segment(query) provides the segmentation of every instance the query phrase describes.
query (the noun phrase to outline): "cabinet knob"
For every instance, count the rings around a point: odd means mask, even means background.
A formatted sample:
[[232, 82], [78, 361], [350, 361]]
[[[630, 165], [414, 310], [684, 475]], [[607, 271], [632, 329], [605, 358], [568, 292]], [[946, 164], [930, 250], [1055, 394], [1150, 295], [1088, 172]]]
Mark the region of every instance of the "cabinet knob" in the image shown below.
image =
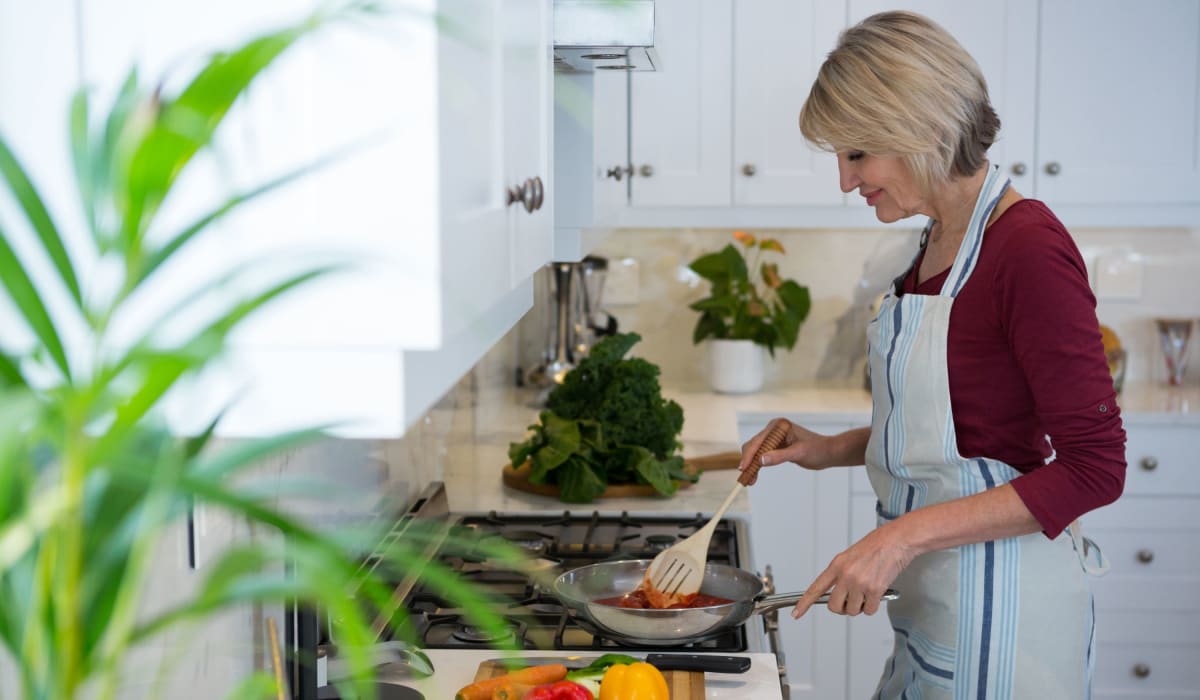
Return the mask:
[[507, 206], [520, 202], [526, 211], [531, 213], [535, 210], [537, 202], [537, 194], [535, 190], [535, 185], [533, 179], [527, 179], [521, 186], [508, 188], [507, 193]]
[[610, 168], [605, 173], [606, 177], [621, 181], [624, 176], [633, 176], [633, 167], [629, 165], [622, 166], [618, 165]]
[[1141, 469], [1145, 471], [1154, 471], [1158, 466], [1158, 461], [1156, 458], [1148, 456], [1141, 459], [1140, 464]]
[[742, 166], [741, 171], [743, 175], [747, 177], [753, 177], [756, 173], [756, 166], [751, 163], [747, 163]]
[[1025, 175], [1027, 171], [1027, 167], [1025, 163], [1021, 162], [1013, 163], [1010, 169], [1011, 173], [1016, 176], [1021, 176]]
[[540, 210], [544, 202], [544, 185], [539, 175], [533, 178], [534, 202], [534, 210]]
[[1145, 679], [1151, 674], [1151, 670], [1148, 664], [1142, 663], [1138, 663], [1133, 666], [1132, 672], [1135, 677]]
[[1137, 561], [1143, 564], [1150, 564], [1154, 559], [1154, 554], [1152, 550], [1148, 549], [1140, 549], [1136, 554]]
[[1061, 165], [1057, 162], [1052, 161], [1046, 164], [1044, 169], [1047, 174], [1052, 176], [1057, 175], [1061, 172]]
[[650, 177], [653, 175], [654, 171], [653, 167], [648, 164], [644, 164], [638, 169], [638, 174], [643, 177]]

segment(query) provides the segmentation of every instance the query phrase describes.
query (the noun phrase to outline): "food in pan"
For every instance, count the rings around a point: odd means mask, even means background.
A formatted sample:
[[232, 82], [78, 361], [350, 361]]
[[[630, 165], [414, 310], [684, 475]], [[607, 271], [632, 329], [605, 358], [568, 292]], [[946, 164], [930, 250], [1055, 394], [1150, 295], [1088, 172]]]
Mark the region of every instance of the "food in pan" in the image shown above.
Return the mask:
[[663, 607], [655, 606], [647, 597], [646, 590], [639, 588], [631, 592], [620, 596], [597, 599], [593, 601], [598, 604], [631, 609], [677, 609], [700, 608], [728, 604], [734, 602], [730, 599], [699, 593], [689, 600]]

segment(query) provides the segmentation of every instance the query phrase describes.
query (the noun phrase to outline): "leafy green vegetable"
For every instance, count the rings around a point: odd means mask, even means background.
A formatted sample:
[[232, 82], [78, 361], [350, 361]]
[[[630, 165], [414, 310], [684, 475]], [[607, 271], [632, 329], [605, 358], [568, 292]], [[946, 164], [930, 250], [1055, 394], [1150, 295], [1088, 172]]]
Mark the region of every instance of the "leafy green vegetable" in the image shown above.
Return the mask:
[[663, 399], [658, 379], [659, 367], [643, 359], [624, 357], [641, 338], [637, 333], [612, 335], [594, 346], [589, 356], [565, 377], [563, 384], [550, 393], [546, 409], [526, 442], [510, 444], [509, 455], [512, 464], [520, 465], [528, 460], [532, 464], [531, 482], [559, 485], [561, 501], [586, 504], [601, 494], [609, 484], [650, 484], [660, 495], [673, 495], [680, 480], [696, 481], [697, 477], [685, 472], [682, 458], [675, 455], [683, 422], [682, 408], [675, 402]]

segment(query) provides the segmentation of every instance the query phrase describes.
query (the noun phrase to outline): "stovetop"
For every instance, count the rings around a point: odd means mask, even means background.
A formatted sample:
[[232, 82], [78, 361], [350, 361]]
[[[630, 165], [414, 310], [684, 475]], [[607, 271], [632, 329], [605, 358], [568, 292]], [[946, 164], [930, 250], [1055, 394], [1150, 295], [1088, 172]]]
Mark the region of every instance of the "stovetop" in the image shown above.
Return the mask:
[[[422, 646], [426, 648], [485, 648], [502, 642], [515, 643], [527, 649], [590, 650], [618, 648], [651, 649], [656, 647], [630, 645], [614, 640], [569, 613], [552, 593], [523, 574], [498, 567], [467, 550], [450, 554], [440, 553], [435, 559], [489, 594], [502, 599], [509, 632], [502, 638], [491, 637], [466, 623], [460, 609], [453, 608], [435, 592], [419, 584], [408, 593], [403, 605], [416, 629]], [[454, 527], [479, 535], [499, 537], [528, 551], [532, 556], [555, 563], [555, 573], [602, 561], [626, 559], [648, 559], [703, 527], [708, 520], [700, 515], [635, 517], [626, 513], [573, 512], [568, 510], [556, 515], [508, 514], [461, 515]], [[740, 564], [737, 531], [741, 523], [729, 519], [718, 522], [709, 545], [708, 561], [736, 566]], [[744, 624], [680, 648], [704, 651], [747, 651], [747, 642]]]

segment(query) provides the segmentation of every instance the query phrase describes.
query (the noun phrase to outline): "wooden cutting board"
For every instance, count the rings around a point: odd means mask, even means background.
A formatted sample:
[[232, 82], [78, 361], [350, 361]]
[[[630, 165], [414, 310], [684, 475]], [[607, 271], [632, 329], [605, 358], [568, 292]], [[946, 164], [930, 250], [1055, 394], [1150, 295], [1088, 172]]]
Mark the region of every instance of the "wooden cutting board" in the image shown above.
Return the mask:
[[[671, 700], [704, 700], [705, 692], [704, 673], [696, 671], [662, 671], [667, 682]], [[492, 661], [487, 661], [480, 664], [474, 681], [486, 680], [506, 674], [508, 670], [502, 665]]]
[[[531, 465], [527, 462], [519, 468], [515, 468], [510, 464], [505, 465], [502, 472], [503, 483], [511, 488], [540, 495], [558, 498], [560, 493], [558, 486], [553, 484], [535, 484], [530, 481]], [[686, 459], [684, 470], [692, 474], [721, 469], [735, 469], [740, 461], [740, 453], [727, 452]], [[609, 485], [599, 498], [654, 497], [659, 496], [652, 486], [639, 484]], [[680, 489], [692, 486], [691, 482], [678, 481]]]

